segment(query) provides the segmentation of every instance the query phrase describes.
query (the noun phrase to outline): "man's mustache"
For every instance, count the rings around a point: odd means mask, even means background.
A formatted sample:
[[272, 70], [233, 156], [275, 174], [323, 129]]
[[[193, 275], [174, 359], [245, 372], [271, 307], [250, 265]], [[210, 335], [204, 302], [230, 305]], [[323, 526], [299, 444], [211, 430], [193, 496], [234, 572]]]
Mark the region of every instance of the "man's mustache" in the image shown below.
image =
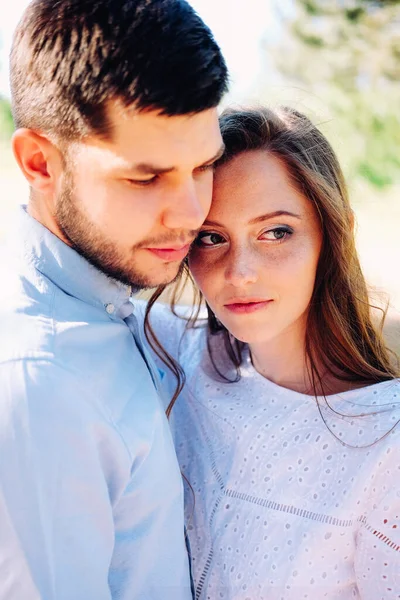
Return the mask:
[[175, 234], [174, 235], [168, 234], [162, 235], [155, 237], [146, 239], [139, 243], [136, 247], [137, 249], [164, 245], [166, 248], [168, 243], [172, 246], [184, 246], [192, 243], [199, 233], [200, 229], [196, 230], [192, 230], [180, 233], [179, 235]]

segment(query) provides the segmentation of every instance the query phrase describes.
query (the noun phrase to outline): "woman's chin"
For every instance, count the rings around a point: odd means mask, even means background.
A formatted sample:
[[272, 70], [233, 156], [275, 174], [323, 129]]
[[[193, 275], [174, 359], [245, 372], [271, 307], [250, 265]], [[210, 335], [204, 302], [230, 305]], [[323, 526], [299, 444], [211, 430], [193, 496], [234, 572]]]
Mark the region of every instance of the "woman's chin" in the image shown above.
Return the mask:
[[261, 326], [255, 327], [244, 326], [240, 327], [235, 326], [229, 327], [227, 323], [225, 326], [234, 338], [240, 341], [249, 345], [258, 343], [267, 342], [270, 337], [266, 331], [266, 327]]

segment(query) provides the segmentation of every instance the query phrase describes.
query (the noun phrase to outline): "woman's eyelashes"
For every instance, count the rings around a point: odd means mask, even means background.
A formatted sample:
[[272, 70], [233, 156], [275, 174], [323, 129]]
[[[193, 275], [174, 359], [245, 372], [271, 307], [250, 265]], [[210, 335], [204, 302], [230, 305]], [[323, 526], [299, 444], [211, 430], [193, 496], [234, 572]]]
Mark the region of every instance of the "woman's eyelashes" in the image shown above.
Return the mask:
[[194, 243], [200, 247], [211, 247], [222, 244], [226, 241], [224, 237], [220, 234], [215, 232], [201, 231], [197, 236]]
[[263, 232], [260, 236], [262, 239], [274, 242], [282, 242], [293, 234], [294, 230], [290, 227], [285, 225], [286, 226], [280, 226], [269, 229]]
[[[257, 240], [264, 241], [276, 244], [281, 243], [290, 237], [294, 232], [292, 227], [285, 225], [283, 226], [277, 226], [266, 230], [257, 236]], [[220, 233], [209, 231], [201, 231], [194, 242], [196, 246], [204, 248], [218, 246], [226, 242], [226, 240]]]

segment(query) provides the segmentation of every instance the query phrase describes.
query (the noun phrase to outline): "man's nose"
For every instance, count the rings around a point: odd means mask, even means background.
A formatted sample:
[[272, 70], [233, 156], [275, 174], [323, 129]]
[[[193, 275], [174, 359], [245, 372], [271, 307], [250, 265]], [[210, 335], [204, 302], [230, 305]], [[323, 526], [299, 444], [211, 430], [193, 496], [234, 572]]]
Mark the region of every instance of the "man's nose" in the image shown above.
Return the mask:
[[179, 187], [179, 188], [172, 191], [163, 215], [163, 224], [167, 229], [194, 230], [199, 229], [203, 223], [207, 215], [211, 203], [212, 187], [208, 190], [199, 190], [192, 179]]

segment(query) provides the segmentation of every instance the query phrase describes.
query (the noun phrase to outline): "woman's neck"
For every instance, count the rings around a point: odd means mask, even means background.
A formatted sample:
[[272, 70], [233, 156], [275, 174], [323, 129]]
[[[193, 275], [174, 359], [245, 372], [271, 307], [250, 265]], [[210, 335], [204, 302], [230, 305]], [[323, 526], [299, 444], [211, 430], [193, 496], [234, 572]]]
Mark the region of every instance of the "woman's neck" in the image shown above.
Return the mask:
[[307, 363], [305, 349], [305, 334], [301, 332], [292, 330], [286, 332], [277, 338], [263, 342], [259, 342], [249, 345], [253, 365], [258, 372], [269, 380], [283, 387], [302, 393], [312, 393], [312, 387], [307, 368]]
[[[315, 390], [310, 376], [305, 349], [305, 326], [302, 331], [300, 327], [296, 329], [288, 330], [277, 338], [263, 342], [249, 344], [251, 358], [254, 368], [264, 377], [282, 387], [301, 393], [309, 395], [327, 395], [343, 393], [352, 389], [366, 386], [365, 382], [350, 382], [335, 375], [328, 369], [320, 364], [316, 366], [319, 372], [319, 376], [315, 382], [316, 388]], [[321, 378], [323, 386], [319, 383]]]

